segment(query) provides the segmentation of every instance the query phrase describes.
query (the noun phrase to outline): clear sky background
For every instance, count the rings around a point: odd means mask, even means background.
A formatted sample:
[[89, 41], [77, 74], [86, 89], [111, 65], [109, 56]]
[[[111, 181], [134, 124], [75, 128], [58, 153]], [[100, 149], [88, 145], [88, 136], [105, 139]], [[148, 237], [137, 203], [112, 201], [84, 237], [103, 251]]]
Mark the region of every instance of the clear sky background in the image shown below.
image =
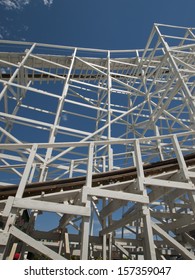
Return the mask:
[[[108, 49], [137, 49], [144, 48], [152, 27], [154, 23], [161, 23], [191, 27], [195, 27], [195, 0], [162, 0], [164, 1], [156, 0], [0, 0], [0, 39], [7, 40], [13, 40], [57, 44], [69, 46]], [[56, 219], [51, 220], [45, 219], [43, 214], [38, 220], [37, 228], [41, 228], [48, 229], [57, 225]]]
[[94, 0], [0, 0], [0, 39], [13, 40], [22, 40], [35, 42], [59, 44], [70, 46], [109, 49], [127, 49], [144, 48], [154, 22], [161, 23], [185, 26], [195, 27], [195, 0], [161, 0]]

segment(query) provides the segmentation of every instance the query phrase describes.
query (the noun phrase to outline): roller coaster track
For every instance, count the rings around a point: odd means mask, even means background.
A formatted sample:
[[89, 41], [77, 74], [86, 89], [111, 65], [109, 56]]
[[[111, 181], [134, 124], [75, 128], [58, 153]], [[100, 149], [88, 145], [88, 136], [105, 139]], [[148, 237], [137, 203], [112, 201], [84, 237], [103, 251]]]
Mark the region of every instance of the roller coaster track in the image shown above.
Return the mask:
[[[46, 194], [51, 193], [62, 191], [66, 191], [80, 189], [84, 186], [86, 180], [86, 176], [79, 176], [81, 177], [69, 178], [61, 180], [33, 183], [27, 184], [24, 193], [24, 197], [28, 197], [32, 196], [39, 195], [43, 192]], [[131, 167], [129, 168], [125, 168], [118, 170], [102, 173], [92, 175], [92, 187], [96, 187], [102, 184], [103, 185], [115, 182], [121, 182], [129, 180], [137, 179], [137, 172], [135, 167]], [[145, 178], [146, 177], [160, 174], [164, 172], [175, 171], [179, 169], [179, 167], [176, 157], [168, 160], [147, 164], [143, 166]], [[12, 185], [8, 186], [0, 186], [0, 200], [6, 199], [10, 196], [15, 196], [18, 186], [16, 185]], [[187, 166], [195, 166], [195, 153], [188, 155], [184, 156], [185, 161]]]

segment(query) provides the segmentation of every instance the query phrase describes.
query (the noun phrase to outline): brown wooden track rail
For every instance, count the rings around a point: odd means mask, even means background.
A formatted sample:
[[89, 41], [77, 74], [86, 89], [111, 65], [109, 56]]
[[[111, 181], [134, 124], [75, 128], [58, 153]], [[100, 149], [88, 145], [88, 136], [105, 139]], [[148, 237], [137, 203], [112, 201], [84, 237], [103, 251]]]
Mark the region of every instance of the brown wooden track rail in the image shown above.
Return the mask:
[[[66, 179], [53, 181], [39, 182], [27, 184], [24, 193], [23, 197], [28, 197], [38, 195], [40, 195], [43, 191], [45, 194], [58, 192], [63, 190], [64, 191], [80, 189], [85, 185], [86, 177], [82, 176], [80, 177], [68, 178]], [[118, 170], [111, 171], [103, 173], [94, 174], [92, 177], [92, 187], [96, 187], [102, 184], [103, 185], [115, 182], [121, 182], [134, 179], [137, 177], [137, 172], [135, 167], [128, 167], [130, 168], [125, 168]], [[163, 173], [163, 172], [174, 171], [180, 168], [176, 158], [167, 160], [143, 165], [144, 173], [146, 177]], [[10, 196], [15, 196], [18, 186], [19, 185], [12, 185], [8, 186], [0, 186], [0, 200], [6, 199]], [[187, 166], [191, 166], [195, 165], [195, 153], [184, 156], [185, 160]]]

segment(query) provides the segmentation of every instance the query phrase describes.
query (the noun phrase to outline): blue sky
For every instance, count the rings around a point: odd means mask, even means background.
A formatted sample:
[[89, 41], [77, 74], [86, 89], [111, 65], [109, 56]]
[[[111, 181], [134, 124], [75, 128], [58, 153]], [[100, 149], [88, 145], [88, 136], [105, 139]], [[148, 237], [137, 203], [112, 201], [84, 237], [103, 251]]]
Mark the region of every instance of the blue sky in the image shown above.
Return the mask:
[[76, 46], [93, 48], [112, 49], [127, 49], [144, 48], [148, 37], [154, 22], [195, 27], [195, 19], [194, 15], [195, 1], [191, 0], [182, 1], [178, 0], [166, 0], [162, 1], [156, 0], [97, 0], [33, 0], [0, 0], [0, 39], [13, 40], [21, 40], [37, 42], [60, 44], [70, 46]]

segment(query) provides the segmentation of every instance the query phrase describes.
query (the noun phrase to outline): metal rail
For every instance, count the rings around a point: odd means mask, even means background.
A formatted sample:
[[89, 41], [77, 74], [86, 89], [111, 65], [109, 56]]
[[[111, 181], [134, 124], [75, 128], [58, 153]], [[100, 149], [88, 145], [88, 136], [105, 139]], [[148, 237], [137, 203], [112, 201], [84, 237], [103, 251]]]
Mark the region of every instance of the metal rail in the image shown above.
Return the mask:
[[[86, 176], [81, 176], [83, 177], [78, 177], [65, 179], [61, 180], [53, 181], [40, 182], [27, 184], [24, 191], [24, 197], [30, 197], [36, 195], [41, 195], [42, 191], [45, 194], [51, 193], [55, 193], [61, 191], [66, 191], [80, 189], [85, 185], [86, 180]], [[115, 182], [120, 182], [130, 180], [137, 178], [137, 171], [135, 167], [128, 168], [124, 168], [119, 170], [113, 171], [97, 174], [92, 175], [92, 187], [96, 187], [100, 185], [103, 185]], [[164, 172], [174, 171], [179, 169], [179, 165], [177, 160], [178, 159], [175, 158], [159, 162], [143, 165], [143, 168], [145, 177], [156, 175], [160, 174]], [[19, 185], [11, 185], [9, 186], [0, 186], [0, 200], [6, 199], [10, 196], [15, 196]], [[195, 154], [185, 155], [184, 158], [187, 166], [191, 166], [191, 167], [195, 165]]]

